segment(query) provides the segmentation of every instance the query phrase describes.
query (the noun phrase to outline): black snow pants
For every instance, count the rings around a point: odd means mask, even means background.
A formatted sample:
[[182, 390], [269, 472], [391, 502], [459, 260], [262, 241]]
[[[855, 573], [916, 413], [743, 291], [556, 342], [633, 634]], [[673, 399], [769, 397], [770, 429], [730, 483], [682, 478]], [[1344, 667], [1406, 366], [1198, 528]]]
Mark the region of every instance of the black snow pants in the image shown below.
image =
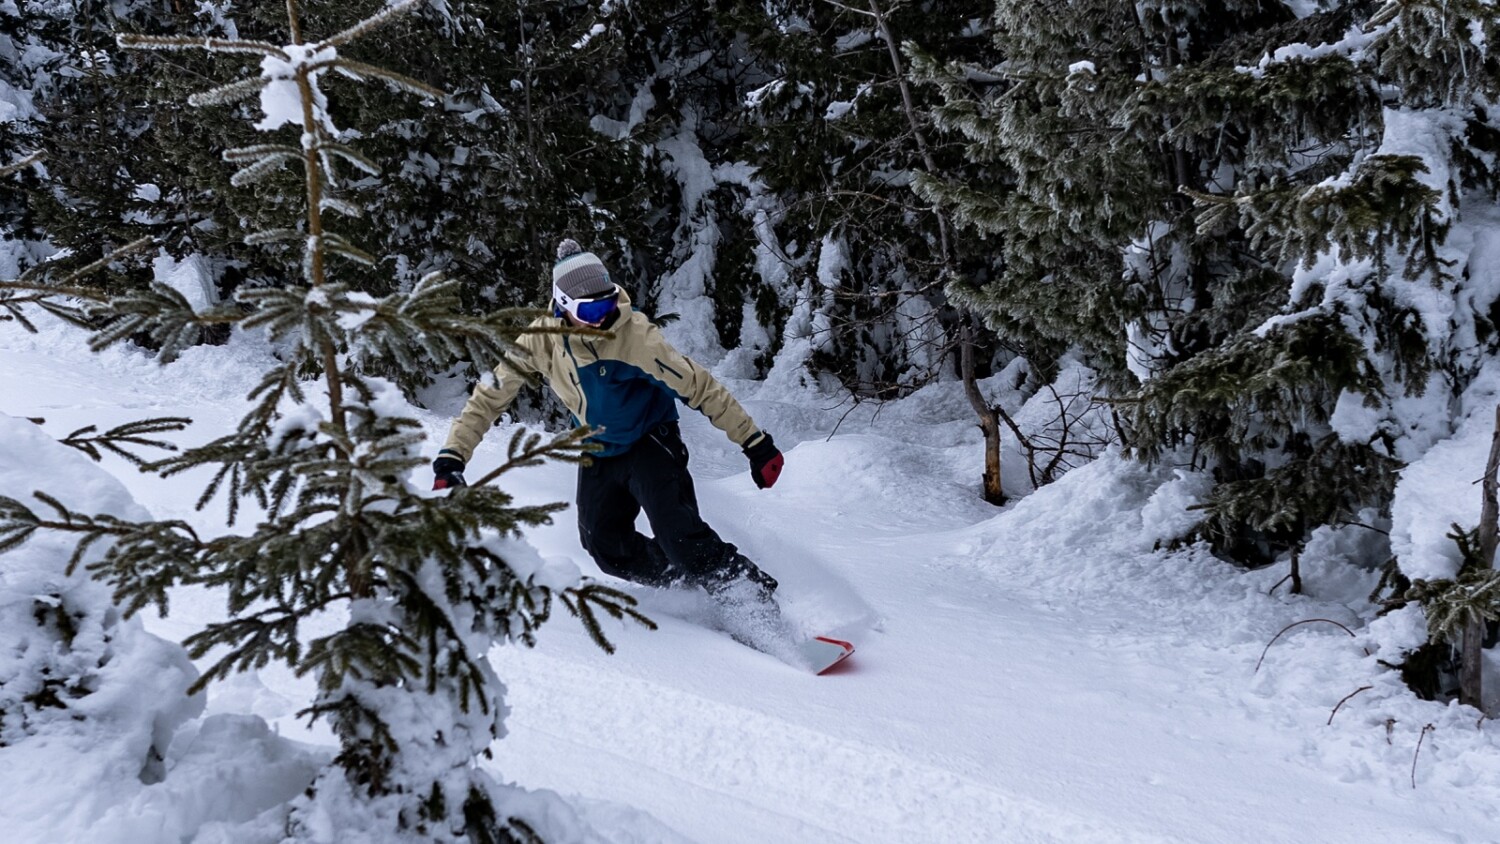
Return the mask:
[[[701, 585], [712, 592], [742, 577], [765, 576], [731, 544], [725, 541], [701, 518], [688, 465], [688, 453], [676, 422], [668, 422], [652, 430], [623, 454], [593, 459], [590, 465], [579, 467], [577, 513], [582, 545], [604, 573], [657, 587], [675, 584]], [[647, 538], [636, 530], [635, 521], [644, 509], [656, 538]]]

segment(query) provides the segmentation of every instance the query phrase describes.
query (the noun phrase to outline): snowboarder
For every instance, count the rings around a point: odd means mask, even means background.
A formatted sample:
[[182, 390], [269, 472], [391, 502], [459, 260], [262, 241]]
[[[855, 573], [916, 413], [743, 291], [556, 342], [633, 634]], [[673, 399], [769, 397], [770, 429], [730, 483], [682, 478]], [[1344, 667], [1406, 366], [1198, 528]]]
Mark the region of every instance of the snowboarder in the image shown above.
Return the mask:
[[[517, 341], [522, 353], [505, 356], [494, 370], [494, 384], [478, 383], [433, 464], [436, 490], [466, 485], [462, 473], [476, 446], [530, 377], [541, 375], [578, 422], [599, 430], [587, 440], [603, 447], [578, 474], [577, 515], [582, 545], [604, 573], [647, 585], [699, 585], [721, 602], [737, 601], [744, 585], [752, 598], [769, 605], [778, 583], [717, 534], [700, 516], [688, 464], [688, 452], [680, 436], [675, 399], [702, 413], [745, 452], [756, 486], [765, 489], [775, 484], [785, 461], [768, 433], [761, 431], [727, 389], [700, 366], [676, 350], [645, 315], [632, 309], [628, 295], [611, 281], [602, 261], [570, 239], [560, 242], [553, 271], [553, 317], [538, 320], [534, 325], [597, 328], [613, 332], [609, 338], [558, 334], [525, 334]], [[635, 529], [636, 517], [644, 509], [656, 537], [648, 539]]]

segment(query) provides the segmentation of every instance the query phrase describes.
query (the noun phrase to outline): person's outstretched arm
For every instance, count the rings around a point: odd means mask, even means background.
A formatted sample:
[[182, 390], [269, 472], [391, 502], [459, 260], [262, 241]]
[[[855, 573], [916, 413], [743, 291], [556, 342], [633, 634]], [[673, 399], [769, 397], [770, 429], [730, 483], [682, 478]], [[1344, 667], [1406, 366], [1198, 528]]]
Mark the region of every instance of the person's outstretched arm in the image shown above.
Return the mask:
[[748, 413], [723, 384], [668, 342], [662, 332], [641, 313], [631, 315], [635, 342], [629, 344], [629, 356], [633, 363], [652, 378], [662, 383], [690, 407], [702, 413], [744, 451], [751, 464], [752, 477], [761, 489], [774, 484], [783, 466], [784, 459], [769, 435], [758, 428]]
[[519, 391], [537, 371], [528, 358], [521, 355], [508, 355], [494, 368], [494, 384], [477, 383], [462, 411], [452, 424], [446, 441], [433, 464], [435, 479], [434, 490], [466, 485], [462, 473], [477, 446], [515, 399]]

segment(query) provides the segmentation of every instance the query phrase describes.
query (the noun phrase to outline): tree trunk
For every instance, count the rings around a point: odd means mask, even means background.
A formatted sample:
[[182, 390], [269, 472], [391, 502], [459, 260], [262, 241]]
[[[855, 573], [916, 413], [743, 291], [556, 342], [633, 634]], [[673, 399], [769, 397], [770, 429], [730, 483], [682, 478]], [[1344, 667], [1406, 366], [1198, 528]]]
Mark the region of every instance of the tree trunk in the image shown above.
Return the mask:
[[[918, 116], [902, 61], [898, 41], [878, 0], [869, 0], [870, 12], [886, 45], [903, 103], [903, 108], [927, 173], [933, 177], [937, 176], [938, 168], [926, 140], [921, 121]], [[940, 250], [945, 271], [952, 271], [952, 258], [948, 222], [944, 213], [935, 205], [933, 209], [939, 226]]]
[[[1500, 406], [1496, 407], [1496, 425], [1483, 483], [1482, 513], [1479, 528], [1479, 557], [1483, 565], [1493, 568], [1500, 531], [1500, 501], [1497, 497], [1497, 490], [1500, 486], [1496, 471], [1500, 469]], [[1460, 702], [1482, 710], [1482, 645], [1486, 626], [1480, 621], [1471, 621], [1464, 626], [1461, 637]]]
[[966, 394], [979, 419], [985, 442], [985, 467], [983, 477], [982, 495], [986, 501], [997, 506], [1003, 505], [1006, 501], [1001, 482], [1000, 437], [1000, 421], [998, 412], [985, 400], [978, 386], [975, 371], [972, 332], [969, 322], [965, 320], [961, 328], [961, 374]]
[[[972, 329], [966, 317], [960, 330], [961, 375], [967, 396], [979, 420], [985, 442], [985, 454], [982, 495], [987, 502], [1000, 506], [1006, 502], [1001, 483], [1000, 438], [1000, 421], [998, 413], [985, 400], [977, 385], [975, 374]], [[870, 14], [882, 39], [885, 43], [901, 96], [903, 109], [924, 166], [929, 175], [937, 176], [938, 167], [926, 140], [921, 119], [918, 115], [901, 57], [899, 43], [879, 0], [869, 0]], [[951, 247], [949, 222], [941, 208], [934, 205], [933, 211], [939, 227], [939, 246], [944, 272], [952, 276], [956, 261]]]

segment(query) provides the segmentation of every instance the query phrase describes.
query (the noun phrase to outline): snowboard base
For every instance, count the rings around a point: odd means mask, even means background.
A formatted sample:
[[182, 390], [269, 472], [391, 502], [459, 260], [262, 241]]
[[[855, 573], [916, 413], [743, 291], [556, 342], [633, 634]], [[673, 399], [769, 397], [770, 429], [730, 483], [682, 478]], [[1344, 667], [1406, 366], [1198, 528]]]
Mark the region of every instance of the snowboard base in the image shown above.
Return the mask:
[[829, 637], [819, 636], [798, 644], [798, 651], [810, 671], [816, 675], [821, 675], [841, 663], [855, 652], [853, 643]]

